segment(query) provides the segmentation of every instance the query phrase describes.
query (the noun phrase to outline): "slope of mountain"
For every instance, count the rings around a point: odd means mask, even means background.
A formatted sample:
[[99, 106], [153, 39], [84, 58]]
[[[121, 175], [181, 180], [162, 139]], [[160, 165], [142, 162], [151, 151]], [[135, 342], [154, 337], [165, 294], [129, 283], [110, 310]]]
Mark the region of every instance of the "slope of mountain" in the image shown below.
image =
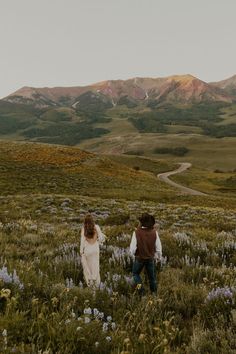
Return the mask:
[[225, 80], [219, 81], [220, 82], [215, 82], [211, 83], [212, 87], [216, 87], [221, 89], [225, 91], [224, 92], [236, 98], [236, 75], [233, 76]]

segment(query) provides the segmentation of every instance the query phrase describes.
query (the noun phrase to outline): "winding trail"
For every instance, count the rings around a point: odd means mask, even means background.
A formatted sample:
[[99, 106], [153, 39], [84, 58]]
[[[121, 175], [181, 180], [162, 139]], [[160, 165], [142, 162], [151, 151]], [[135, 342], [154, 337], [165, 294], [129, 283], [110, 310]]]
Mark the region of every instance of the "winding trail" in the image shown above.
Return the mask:
[[184, 194], [195, 195], [207, 195], [207, 194], [184, 186], [173, 181], [169, 179], [169, 176], [176, 174], [181, 173], [190, 168], [193, 165], [190, 163], [180, 163], [179, 162], [180, 166], [178, 169], [171, 171], [163, 173], [158, 174], [157, 177], [162, 181], [168, 184], [181, 190]]

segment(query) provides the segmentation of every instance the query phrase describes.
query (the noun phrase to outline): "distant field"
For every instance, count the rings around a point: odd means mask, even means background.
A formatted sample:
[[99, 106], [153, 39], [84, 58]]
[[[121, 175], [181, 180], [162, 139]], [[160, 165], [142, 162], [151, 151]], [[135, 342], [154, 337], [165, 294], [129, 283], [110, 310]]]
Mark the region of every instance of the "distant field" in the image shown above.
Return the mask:
[[[111, 134], [111, 133], [103, 137], [89, 140], [83, 142], [78, 146], [84, 149], [104, 154], [121, 154], [130, 151], [137, 152], [137, 155], [142, 154], [146, 156], [153, 157], [174, 162], [180, 162], [185, 161], [190, 162], [197, 167], [213, 171], [216, 169], [221, 169], [225, 171], [234, 170], [236, 167], [236, 138], [224, 138], [218, 139], [196, 134], [154, 134], [148, 133], [144, 134], [123, 132], [123, 135], [118, 136]], [[155, 154], [153, 152], [155, 148], [160, 147], [179, 147], [179, 146], [188, 148], [189, 152], [184, 157], [178, 157], [169, 155]]]
[[[231, 137], [217, 138], [204, 135], [201, 127], [192, 125], [171, 124], [166, 126], [167, 133], [140, 133], [138, 130], [127, 118], [131, 114], [143, 114], [150, 113], [150, 109], [141, 110], [141, 107], [130, 109], [124, 106], [119, 106], [108, 110], [107, 114], [113, 119], [107, 123], [96, 123], [95, 127], [110, 130], [108, 134], [88, 140], [84, 140], [77, 145], [86, 150], [97, 152], [103, 154], [122, 154], [132, 152], [132, 154], [142, 155], [175, 162], [180, 162], [184, 161], [191, 162], [194, 166], [212, 171], [216, 169], [221, 169], [225, 171], [234, 170], [236, 167], [236, 137]], [[217, 125], [223, 125], [234, 124], [236, 121], [236, 105], [221, 108], [221, 114], [220, 118], [224, 121], [214, 123]], [[177, 147], [186, 147], [189, 151], [185, 156], [181, 157], [170, 155], [154, 154], [155, 148], [175, 148]]]
[[147, 200], [177, 203], [193, 203], [215, 205], [222, 205], [222, 197], [225, 198], [225, 203], [236, 204], [234, 181], [235, 173], [214, 173], [202, 168], [194, 166], [180, 175], [173, 176], [172, 178], [182, 184], [207, 193], [210, 197], [194, 197], [181, 195], [180, 191], [158, 180], [156, 174], [177, 168], [175, 161], [168, 159], [162, 159], [124, 155], [117, 155], [101, 156], [83, 151], [74, 147], [64, 147], [59, 145], [24, 143], [16, 143], [0, 141], [0, 195], [25, 194], [59, 194], [81, 195], [108, 198], [121, 198], [131, 200]]
[[225, 125], [229, 124], [236, 123], [236, 105], [234, 104], [229, 107], [222, 109], [223, 115], [222, 113], [223, 122], [218, 123], [218, 125]]
[[[184, 173], [174, 175], [170, 177], [172, 180], [180, 184], [205, 193], [210, 196], [225, 197], [232, 198], [236, 201], [236, 171], [232, 172], [224, 172], [220, 170], [212, 171], [212, 172], [204, 168], [199, 168], [192, 166], [191, 168], [183, 172]], [[167, 165], [163, 160], [156, 160], [151, 158], [138, 157], [132, 156], [120, 155], [122, 156], [110, 156], [111, 159], [120, 163], [125, 164], [129, 166], [136, 166], [143, 170], [149, 171], [157, 175], [157, 168], [162, 172], [170, 171], [176, 169], [179, 165], [176, 163], [170, 163]], [[162, 165], [161, 161], [163, 161], [163, 167]], [[178, 191], [176, 188], [176, 194]]]

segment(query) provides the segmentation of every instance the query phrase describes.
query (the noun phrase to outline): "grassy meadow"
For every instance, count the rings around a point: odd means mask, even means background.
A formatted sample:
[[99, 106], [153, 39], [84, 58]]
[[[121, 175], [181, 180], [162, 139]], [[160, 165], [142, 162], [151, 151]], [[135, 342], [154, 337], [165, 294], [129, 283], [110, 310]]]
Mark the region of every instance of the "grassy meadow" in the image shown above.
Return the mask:
[[[217, 137], [213, 135], [204, 134], [204, 126], [198, 122], [207, 122], [210, 124], [212, 116], [216, 129], [222, 126], [229, 127], [229, 132], [231, 124], [235, 125], [236, 109], [236, 105], [232, 105], [220, 108], [212, 107], [214, 112], [201, 110], [194, 116], [194, 109], [187, 114], [182, 122], [181, 109], [185, 108], [180, 105], [172, 108], [173, 112], [171, 116], [166, 118], [168, 124], [164, 124], [165, 130], [164, 132], [155, 131], [155, 123], [165, 119], [163, 115], [153, 117], [154, 126], [151, 125], [148, 131], [138, 129], [129, 119], [130, 116], [136, 118], [140, 116], [141, 123], [147, 119], [146, 115], [154, 114], [150, 108], [144, 107], [129, 108], [125, 106], [118, 106], [108, 110], [106, 114], [112, 119], [108, 122], [98, 122], [93, 127], [110, 130], [109, 132], [101, 137], [97, 137], [81, 141], [77, 146], [83, 149], [101, 154], [131, 154], [141, 156], [151, 157], [160, 160], [175, 162], [181, 162], [186, 161], [190, 162], [195, 166], [201, 169], [203, 168], [210, 172], [219, 169], [226, 171], [231, 171], [236, 169], [235, 157], [236, 153], [236, 140], [235, 136], [226, 135], [221, 137]], [[155, 152], [156, 149], [167, 148], [178, 148], [183, 146], [189, 150], [184, 156], [176, 156], [172, 154], [160, 154]], [[190, 121], [193, 114], [194, 121]]]
[[[214, 172], [206, 182], [206, 187], [201, 184], [206, 172], [196, 167], [174, 178], [189, 185], [208, 189], [208, 196], [186, 196], [156, 179], [157, 174], [175, 168], [175, 159], [152, 159], [128, 155], [117, 157], [91, 154], [77, 148], [27, 143], [12, 143], [0, 141], [0, 353], [41, 354], [113, 353], [118, 354], [144, 353], [191, 354], [235, 354], [236, 347], [236, 203], [233, 172]], [[144, 210], [156, 216], [163, 248], [162, 264], [157, 264], [158, 296], [151, 296], [144, 275], [145, 295], [141, 298], [133, 285], [131, 272], [133, 259], [129, 255], [128, 248], [133, 230], [137, 225], [137, 218]], [[79, 251], [80, 231], [84, 216], [89, 210], [107, 237], [101, 249], [101, 287], [96, 290], [86, 288], [83, 277]], [[222, 189], [226, 188], [226, 182], [230, 191], [214, 190], [212, 180], [217, 179]]]

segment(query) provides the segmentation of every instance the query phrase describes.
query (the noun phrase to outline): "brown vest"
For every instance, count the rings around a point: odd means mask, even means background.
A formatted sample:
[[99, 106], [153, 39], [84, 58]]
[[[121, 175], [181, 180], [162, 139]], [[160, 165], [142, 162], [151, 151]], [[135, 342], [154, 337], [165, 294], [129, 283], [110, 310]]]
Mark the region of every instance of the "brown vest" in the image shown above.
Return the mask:
[[155, 251], [156, 235], [156, 230], [152, 229], [142, 228], [140, 227], [135, 231], [136, 235], [137, 243], [137, 247], [135, 255], [138, 258], [143, 259], [147, 259], [154, 258]]

